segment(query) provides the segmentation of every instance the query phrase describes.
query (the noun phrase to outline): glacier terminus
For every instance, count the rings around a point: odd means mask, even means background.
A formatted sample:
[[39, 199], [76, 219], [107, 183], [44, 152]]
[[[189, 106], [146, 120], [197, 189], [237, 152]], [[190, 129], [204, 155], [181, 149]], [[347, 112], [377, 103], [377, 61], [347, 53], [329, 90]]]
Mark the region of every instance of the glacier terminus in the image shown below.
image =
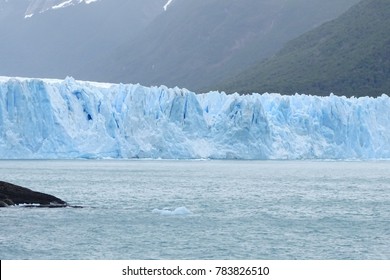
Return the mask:
[[129, 159], [134, 158], [173, 159], [390, 159], [390, 97], [384, 94], [377, 98], [366, 97], [358, 98], [349, 98], [332, 95], [325, 97], [305, 95], [284, 96], [279, 94], [228, 95], [220, 92], [197, 94], [185, 89], [161, 87], [145, 87], [138, 84], [111, 84], [77, 81], [70, 77], [59, 80], [0, 77], [0, 159], [39, 159], [112, 158]]

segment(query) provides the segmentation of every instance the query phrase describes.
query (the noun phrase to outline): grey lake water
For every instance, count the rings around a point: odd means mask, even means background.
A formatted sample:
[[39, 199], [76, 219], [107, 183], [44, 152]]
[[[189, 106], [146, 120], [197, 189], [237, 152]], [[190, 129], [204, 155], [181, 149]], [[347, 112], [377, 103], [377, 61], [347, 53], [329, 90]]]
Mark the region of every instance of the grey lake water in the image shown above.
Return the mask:
[[0, 208], [0, 259], [220, 259], [390, 259], [390, 161], [341, 162], [337, 161], [189, 161], [137, 160], [131, 161], [97, 160], [81, 161], [0, 161], [0, 179], [57, 196], [73, 205], [80, 205], [84, 208], [60, 208], [52, 209], [17, 207]]

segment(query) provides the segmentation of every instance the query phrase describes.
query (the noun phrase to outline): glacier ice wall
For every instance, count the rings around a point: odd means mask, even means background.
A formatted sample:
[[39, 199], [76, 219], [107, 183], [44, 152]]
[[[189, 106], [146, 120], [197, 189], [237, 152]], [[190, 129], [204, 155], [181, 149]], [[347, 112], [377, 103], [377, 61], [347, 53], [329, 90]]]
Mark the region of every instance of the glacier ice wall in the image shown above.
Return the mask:
[[349, 98], [333, 96], [323, 97], [302, 95], [284, 96], [277, 94], [228, 95], [216, 92], [197, 95], [185, 89], [161, 87], [144, 87], [139, 85], [107, 84], [75, 81], [72, 77], [61, 80], [52, 80], [9, 78], [1, 77], [0, 82], [0, 158], [6, 159], [61, 158], [158, 158], [181, 159], [185, 158], [250, 159], [363, 159], [390, 158], [390, 99], [386, 94], [376, 98]]

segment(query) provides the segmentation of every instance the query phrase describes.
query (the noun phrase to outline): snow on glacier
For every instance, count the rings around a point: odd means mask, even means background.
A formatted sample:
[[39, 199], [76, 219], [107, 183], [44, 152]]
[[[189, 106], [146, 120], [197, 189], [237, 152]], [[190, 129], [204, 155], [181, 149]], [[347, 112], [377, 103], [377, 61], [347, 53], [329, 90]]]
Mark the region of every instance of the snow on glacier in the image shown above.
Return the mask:
[[224, 93], [212, 92], [198, 95], [185, 89], [161, 87], [147, 87], [129, 84], [106, 84], [76, 81], [72, 77], [61, 80], [51, 80], [1, 77], [0, 85], [0, 158], [6, 159], [63, 158], [149, 158], [182, 159], [212, 158], [219, 159], [367, 159], [390, 158], [390, 99], [386, 94], [376, 98], [350, 98], [334, 96], [323, 97], [303, 95], [285, 96], [277, 94], [228, 95]]

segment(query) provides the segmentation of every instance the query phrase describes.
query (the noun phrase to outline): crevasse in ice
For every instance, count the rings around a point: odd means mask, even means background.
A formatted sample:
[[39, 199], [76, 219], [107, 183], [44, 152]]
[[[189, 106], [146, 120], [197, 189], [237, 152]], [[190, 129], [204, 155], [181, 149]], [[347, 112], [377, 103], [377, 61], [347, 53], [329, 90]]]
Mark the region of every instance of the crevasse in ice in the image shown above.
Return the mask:
[[369, 159], [390, 158], [390, 99], [386, 94], [376, 98], [348, 98], [335, 96], [321, 97], [304, 95], [284, 96], [277, 94], [227, 95], [223, 93], [213, 92], [198, 95], [185, 89], [161, 87], [147, 87], [129, 84], [104, 84], [76, 81], [72, 78], [60, 80], [25, 79], [1, 77], [0, 82], [0, 158], [6, 159], [23, 158], [147, 158], [190, 159], [205, 158], [228, 159]]

